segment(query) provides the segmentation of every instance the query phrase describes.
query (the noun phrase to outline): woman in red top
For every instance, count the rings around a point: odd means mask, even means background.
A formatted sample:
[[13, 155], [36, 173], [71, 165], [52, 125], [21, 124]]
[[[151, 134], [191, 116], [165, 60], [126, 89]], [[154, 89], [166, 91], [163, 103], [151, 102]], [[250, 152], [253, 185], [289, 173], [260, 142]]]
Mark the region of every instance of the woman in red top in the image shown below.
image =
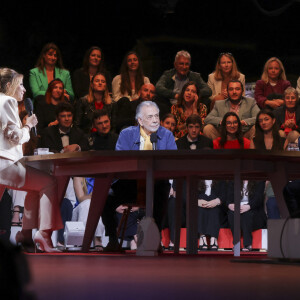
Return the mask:
[[214, 149], [249, 149], [250, 147], [250, 142], [251, 141], [246, 138], [244, 138], [242, 132], [242, 128], [240, 120], [237, 114], [233, 112], [229, 112], [225, 114], [221, 123], [221, 137], [217, 138], [213, 142]]

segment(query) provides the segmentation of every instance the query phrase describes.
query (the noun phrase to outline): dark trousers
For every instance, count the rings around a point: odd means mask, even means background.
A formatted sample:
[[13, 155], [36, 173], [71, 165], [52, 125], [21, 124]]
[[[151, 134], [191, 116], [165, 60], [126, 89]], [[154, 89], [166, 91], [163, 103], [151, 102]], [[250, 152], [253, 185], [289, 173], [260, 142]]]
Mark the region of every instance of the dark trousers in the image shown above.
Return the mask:
[[[105, 227], [106, 236], [108, 236], [112, 238], [116, 238], [116, 230], [118, 225], [118, 221], [116, 215], [116, 208], [120, 205], [124, 204], [125, 205], [130, 203], [134, 205], [137, 199], [137, 184], [135, 180], [120, 180], [112, 186], [114, 193], [113, 195], [109, 195], [103, 210], [102, 216], [102, 220]], [[170, 187], [168, 181], [162, 180], [155, 182], [154, 193], [154, 198], [153, 217], [160, 231], [162, 228], [162, 223], [163, 217], [166, 212], [167, 208], [167, 203], [168, 195]]]
[[217, 206], [213, 208], [206, 208], [198, 207], [198, 232], [200, 235], [202, 234], [217, 238], [218, 238], [219, 233], [221, 226], [220, 208], [221, 207]]
[[[168, 225], [170, 232], [170, 239], [173, 243], [175, 239], [175, 210], [176, 198], [175, 198], [172, 196], [171, 196], [168, 201]], [[182, 210], [182, 214], [181, 218], [182, 222], [181, 223], [181, 227], [185, 227], [186, 225], [186, 199], [187, 198], [183, 197]]]
[[0, 239], [4, 242], [9, 242], [9, 240], [11, 232], [11, 226], [12, 212], [11, 214], [12, 199], [8, 193], [6, 189], [5, 191], [0, 202]]
[[266, 205], [267, 211], [267, 215], [268, 219], [280, 219], [280, 214], [275, 197], [269, 197], [267, 200]]
[[[240, 215], [241, 226], [242, 236], [243, 234], [244, 246], [247, 247], [251, 245], [252, 245], [252, 241], [253, 221], [253, 212], [250, 210]], [[234, 225], [234, 212], [230, 210], [228, 210], [228, 220], [230, 228], [233, 235]]]
[[72, 220], [72, 214], [73, 208], [72, 204], [69, 199], [65, 198], [64, 198], [62, 202], [60, 212], [61, 210], [61, 214], [63, 225], [64, 227], [58, 231], [58, 242], [62, 243], [63, 245], [64, 241], [64, 235], [65, 223]]
[[283, 191], [284, 196], [290, 215], [293, 217], [299, 218], [300, 216], [300, 180], [293, 180], [295, 181], [288, 182]]

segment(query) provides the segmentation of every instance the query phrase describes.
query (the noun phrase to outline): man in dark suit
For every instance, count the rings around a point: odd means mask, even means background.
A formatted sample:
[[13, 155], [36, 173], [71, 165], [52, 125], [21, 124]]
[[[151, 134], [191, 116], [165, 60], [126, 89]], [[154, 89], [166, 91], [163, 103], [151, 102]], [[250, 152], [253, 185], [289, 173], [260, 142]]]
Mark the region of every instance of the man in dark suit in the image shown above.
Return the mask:
[[213, 144], [212, 140], [202, 135], [200, 135], [201, 125], [201, 119], [199, 115], [192, 115], [187, 118], [186, 123], [188, 133], [184, 136], [178, 139], [176, 142], [178, 150], [182, 150], [189, 149], [193, 150], [198, 149], [211, 149], [213, 148]]
[[116, 143], [118, 139], [118, 135], [115, 133], [111, 131], [111, 120], [110, 120], [108, 112], [106, 110], [102, 109], [103, 110], [96, 110], [96, 111], [93, 116], [93, 127], [97, 130], [91, 134], [89, 138], [89, 144], [91, 149], [94, 150], [115, 150]]
[[[178, 150], [186, 150], [207, 149], [213, 149], [213, 142], [208, 138], [200, 134], [201, 126], [202, 122], [199, 115], [194, 114], [188, 117], [186, 121], [187, 133], [186, 135], [178, 139], [176, 142]], [[175, 208], [175, 203], [176, 199], [171, 191], [168, 203], [168, 221], [170, 232], [170, 240], [169, 249], [173, 251], [174, 244], [173, 244], [175, 236], [175, 214], [174, 216]], [[183, 196], [182, 219], [182, 226], [185, 226], [186, 206], [186, 200]], [[174, 190], [176, 185], [174, 182], [173, 186]], [[184, 189], [186, 188], [184, 184]]]
[[[57, 105], [56, 114], [58, 122], [58, 125], [51, 126], [45, 129], [42, 136], [41, 135], [40, 147], [47, 148], [52, 152], [57, 153], [61, 152], [62, 153], [72, 152], [83, 151], [89, 150], [88, 141], [82, 130], [73, 126], [74, 109], [72, 105], [66, 102], [62, 102]], [[72, 217], [73, 206], [67, 190], [66, 195], [62, 203], [61, 208], [61, 213], [64, 225], [66, 221], [71, 221]], [[60, 229], [58, 235], [58, 242], [63, 244], [64, 240], [63, 235], [64, 229]]]
[[85, 136], [82, 130], [74, 126], [73, 127], [73, 123], [74, 109], [72, 105], [66, 102], [58, 103], [56, 110], [56, 114], [58, 122], [58, 125], [50, 126], [46, 128], [42, 136], [41, 135], [40, 147], [47, 148], [52, 152], [62, 152], [60, 153], [83, 151], [89, 150], [87, 138]]

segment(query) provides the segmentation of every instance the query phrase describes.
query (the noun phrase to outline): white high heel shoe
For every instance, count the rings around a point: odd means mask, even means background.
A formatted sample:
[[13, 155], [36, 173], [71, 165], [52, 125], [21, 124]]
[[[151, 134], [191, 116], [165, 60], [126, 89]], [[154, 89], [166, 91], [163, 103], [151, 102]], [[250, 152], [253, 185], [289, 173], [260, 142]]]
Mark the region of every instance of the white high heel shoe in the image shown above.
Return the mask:
[[55, 253], [62, 252], [59, 250], [51, 247], [47, 244], [46, 240], [39, 231], [37, 231], [34, 237], [34, 242], [38, 248], [42, 251], [51, 253]]

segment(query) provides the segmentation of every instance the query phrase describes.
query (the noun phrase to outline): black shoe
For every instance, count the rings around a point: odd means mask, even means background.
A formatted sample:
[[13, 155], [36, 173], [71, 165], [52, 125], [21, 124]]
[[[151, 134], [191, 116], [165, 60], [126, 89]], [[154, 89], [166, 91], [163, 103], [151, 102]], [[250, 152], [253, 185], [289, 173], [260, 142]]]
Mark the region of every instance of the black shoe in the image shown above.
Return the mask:
[[243, 248], [242, 249], [243, 252], [248, 252], [252, 251], [252, 246], [250, 245], [248, 246], [247, 246]]
[[218, 246], [214, 240], [214, 244], [210, 245], [209, 250], [214, 251], [218, 251]]
[[204, 236], [200, 236], [200, 240], [201, 238], [203, 243], [202, 245], [199, 245], [199, 250], [202, 251], [207, 251], [208, 250], [208, 246], [204, 239], [205, 236], [203, 235]]

